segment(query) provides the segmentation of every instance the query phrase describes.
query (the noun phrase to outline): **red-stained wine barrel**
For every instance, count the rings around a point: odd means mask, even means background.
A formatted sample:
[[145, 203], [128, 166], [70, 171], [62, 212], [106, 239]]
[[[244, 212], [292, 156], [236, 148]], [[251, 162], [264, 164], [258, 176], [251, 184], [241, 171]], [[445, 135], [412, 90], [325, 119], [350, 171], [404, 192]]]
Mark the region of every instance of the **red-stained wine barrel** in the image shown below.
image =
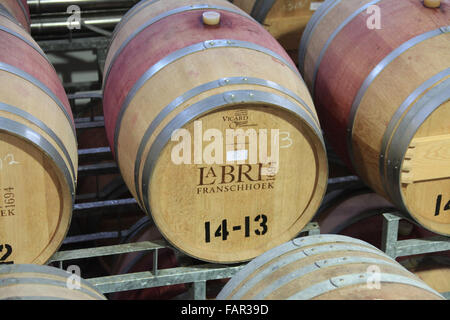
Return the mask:
[[422, 0], [347, 0], [343, 1], [326, 1], [312, 17], [302, 38], [299, 56], [299, 66], [312, 93], [326, 137], [333, 147], [372, 189], [386, 198], [429, 230], [445, 235], [450, 235], [450, 153], [450, 22], [450, 0], [442, 0], [438, 6], [426, 7]]
[[20, 25], [28, 32], [30, 31], [30, 22], [31, 24], [29, 8], [26, 0], [0, 0], [0, 16], [8, 17], [9, 19], [14, 20]]
[[[239, 8], [224, 0], [208, 0], [182, 1], [141, 1], [126, 14], [114, 32], [105, 65], [104, 88], [104, 104], [105, 124], [109, 141], [125, 181], [142, 208], [150, 214], [162, 234], [173, 246], [191, 256], [207, 261], [226, 263], [245, 261], [296, 236], [313, 216], [323, 196], [327, 181], [327, 160], [320, 129], [309, 94], [293, 62], [273, 37], [259, 24]], [[261, 158], [251, 160], [255, 150], [250, 136], [260, 141], [271, 136], [268, 146], [273, 150], [279, 150], [279, 159], [267, 162]], [[244, 142], [235, 144], [234, 135], [239, 132], [250, 137]], [[184, 161], [173, 160], [182, 154]], [[212, 154], [215, 160], [205, 158]], [[205, 141], [200, 146], [198, 138]], [[197, 140], [193, 144], [189, 136]], [[261, 143], [258, 150], [264, 150]]]
[[0, 14], [0, 236], [0, 263], [24, 263], [43, 264], [50, 258], [63, 241], [70, 223], [76, 183], [78, 160], [75, 130], [70, 105], [63, 87], [53, 67], [37, 44], [25, 30], [9, 18]]

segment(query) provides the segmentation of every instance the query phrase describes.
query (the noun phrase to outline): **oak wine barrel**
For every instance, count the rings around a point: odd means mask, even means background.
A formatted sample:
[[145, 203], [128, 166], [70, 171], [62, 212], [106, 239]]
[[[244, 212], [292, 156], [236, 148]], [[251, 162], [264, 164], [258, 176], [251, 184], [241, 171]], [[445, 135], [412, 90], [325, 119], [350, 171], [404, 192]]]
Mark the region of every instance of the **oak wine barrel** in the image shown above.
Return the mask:
[[0, 235], [0, 263], [23, 263], [44, 264], [53, 254], [63, 241], [70, 223], [76, 183], [78, 157], [75, 130], [70, 106], [63, 87], [53, 67], [37, 44], [25, 30], [5, 16], [0, 15]]
[[346, 162], [373, 189], [429, 230], [444, 235], [450, 235], [450, 126], [448, 122], [450, 111], [450, 0], [442, 0], [438, 8], [428, 8], [419, 0], [396, 1], [392, 0], [327, 0], [312, 17], [302, 38], [299, 53], [299, 66], [312, 93], [327, 140]]
[[8, 265], [0, 266], [0, 300], [106, 300], [105, 296], [97, 290], [85, 280], [79, 277], [74, 278], [72, 273], [53, 267], [30, 264], [18, 264], [16, 265]]
[[30, 24], [31, 24], [29, 8], [27, 4], [26, 0], [0, 0], [0, 16], [8, 17], [13, 20], [16, 20], [18, 24], [24, 28], [28, 32], [30, 32]]
[[420, 256], [412, 257], [407, 260], [400, 262], [403, 266], [412, 272], [431, 287], [449, 299], [450, 295], [450, 256], [430, 255], [432, 256], [426, 255], [424, 256]]
[[375, 299], [392, 300], [443, 300], [442, 296], [394, 260], [375, 247], [363, 241], [354, 238], [338, 235], [327, 235], [323, 234], [298, 238], [270, 250], [253, 260], [235, 274], [218, 295], [217, 299], [248, 300], [359, 300], [371, 300]]
[[308, 22], [314, 13], [322, 5], [324, 0], [235, 0], [229, 0], [234, 4], [249, 14], [259, 22], [278, 40], [283, 47], [291, 56], [296, 61], [298, 54], [298, 45], [300, 42], [302, 34], [305, 29]]
[[[173, 246], [191, 256], [206, 261], [230, 263], [248, 260], [273, 247], [295, 237], [312, 217], [319, 205], [327, 184], [327, 165], [325, 148], [311, 98], [293, 62], [272, 36], [242, 10], [223, 0], [189, 0], [143, 1], [128, 12], [115, 30], [105, 63], [104, 90], [104, 114], [108, 138], [125, 182], [143, 209], [150, 214], [162, 234]], [[268, 138], [267, 148], [279, 151], [279, 160], [252, 159], [254, 143], [244, 137], [245, 142], [236, 143], [235, 136], [239, 132], [260, 141]], [[183, 162], [175, 159], [183, 154]]]

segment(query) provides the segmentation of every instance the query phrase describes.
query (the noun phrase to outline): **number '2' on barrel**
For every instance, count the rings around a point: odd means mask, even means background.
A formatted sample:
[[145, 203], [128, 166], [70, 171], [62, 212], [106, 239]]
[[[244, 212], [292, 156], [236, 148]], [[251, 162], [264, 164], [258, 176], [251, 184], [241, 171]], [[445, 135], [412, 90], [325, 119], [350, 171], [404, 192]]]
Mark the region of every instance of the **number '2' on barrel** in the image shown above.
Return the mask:
[[[312, 218], [322, 199], [326, 186], [328, 170], [323, 140], [311, 97], [293, 62], [272, 36], [259, 24], [243, 11], [226, 1], [167, 1], [141, 1], [126, 14], [114, 32], [105, 65], [104, 86], [104, 112], [108, 138], [125, 181], [142, 208], [151, 215], [162, 234], [173, 246], [194, 257], [207, 261], [230, 263], [248, 260], [296, 236]], [[235, 136], [239, 131], [244, 134], [244, 141]], [[260, 156], [267, 151], [268, 159]], [[271, 156], [279, 150], [277, 158]]]

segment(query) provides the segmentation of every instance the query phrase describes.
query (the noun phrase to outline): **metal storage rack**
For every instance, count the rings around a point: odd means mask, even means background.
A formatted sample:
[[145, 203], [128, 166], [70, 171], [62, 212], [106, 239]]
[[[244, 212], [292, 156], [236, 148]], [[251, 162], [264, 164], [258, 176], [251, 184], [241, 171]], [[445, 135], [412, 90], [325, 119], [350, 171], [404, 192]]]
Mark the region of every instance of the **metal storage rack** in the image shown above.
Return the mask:
[[[153, 251], [153, 267], [150, 271], [92, 278], [87, 280], [102, 292], [107, 293], [184, 283], [192, 283], [191, 298], [196, 299], [206, 299], [206, 281], [231, 277], [242, 268], [242, 264], [228, 266], [208, 263], [169, 269], [158, 270], [158, 250], [168, 247], [166, 243], [162, 242], [142, 242], [60, 251], [50, 259], [49, 264], [56, 264], [63, 268], [63, 263], [76, 259], [84, 259], [142, 251]], [[425, 239], [398, 240], [399, 221], [404, 218], [399, 212], [387, 212], [383, 214], [384, 219], [383, 230], [383, 242], [382, 249], [392, 258], [450, 250], [450, 237], [436, 236]], [[105, 37], [91, 37], [78, 39], [48, 40], [39, 42], [44, 51], [64, 51], [88, 49], [96, 49], [98, 60], [98, 72], [102, 73], [109, 39]], [[133, 198], [96, 201], [74, 204], [74, 214], [86, 213], [92, 214], [101, 209], [112, 213], [119, 208], [137, 207], [137, 202]], [[69, 93], [69, 99], [72, 103], [77, 99], [101, 99], [100, 84], [82, 83], [80, 84], [66, 84], [74, 93]], [[105, 232], [67, 237], [64, 244], [79, 243], [95, 240], [119, 238], [129, 233], [131, 229], [111, 232]], [[117, 165], [113, 162], [98, 162], [98, 164], [79, 166], [79, 175], [98, 175], [118, 172]], [[100, 148], [79, 150], [79, 159], [86, 159], [113, 160], [108, 146]], [[76, 130], [104, 127], [103, 116], [92, 117], [76, 119]], [[342, 189], [360, 180], [354, 176], [329, 179], [329, 192]], [[309, 223], [303, 231], [308, 234], [316, 234], [321, 232], [317, 223]], [[100, 189], [95, 195], [79, 195], [85, 199], [97, 199], [102, 197]], [[444, 295], [450, 300], [450, 292]]]

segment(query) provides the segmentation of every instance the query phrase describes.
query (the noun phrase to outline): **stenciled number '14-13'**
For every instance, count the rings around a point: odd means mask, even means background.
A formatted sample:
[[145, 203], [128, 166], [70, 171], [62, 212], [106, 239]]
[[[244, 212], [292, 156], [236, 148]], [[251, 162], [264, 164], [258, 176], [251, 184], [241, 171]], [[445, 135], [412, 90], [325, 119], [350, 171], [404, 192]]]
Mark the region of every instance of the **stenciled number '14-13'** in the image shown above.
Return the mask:
[[[266, 234], [268, 230], [267, 223], [267, 215], [262, 214], [257, 216], [252, 220], [257, 223], [257, 228], [251, 230], [252, 226], [251, 220], [249, 216], [244, 217], [244, 232], [243, 230], [244, 237], [250, 237], [250, 235], [254, 233], [255, 235], [260, 236]], [[230, 235], [230, 232], [237, 232], [242, 230], [242, 225], [236, 225], [231, 227], [230, 231], [227, 219], [223, 219], [219, 226], [217, 228], [214, 233], [214, 237], [220, 238], [224, 241], [226, 241]], [[211, 242], [211, 222], [206, 220], [205, 225], [205, 242], [207, 243]]]

